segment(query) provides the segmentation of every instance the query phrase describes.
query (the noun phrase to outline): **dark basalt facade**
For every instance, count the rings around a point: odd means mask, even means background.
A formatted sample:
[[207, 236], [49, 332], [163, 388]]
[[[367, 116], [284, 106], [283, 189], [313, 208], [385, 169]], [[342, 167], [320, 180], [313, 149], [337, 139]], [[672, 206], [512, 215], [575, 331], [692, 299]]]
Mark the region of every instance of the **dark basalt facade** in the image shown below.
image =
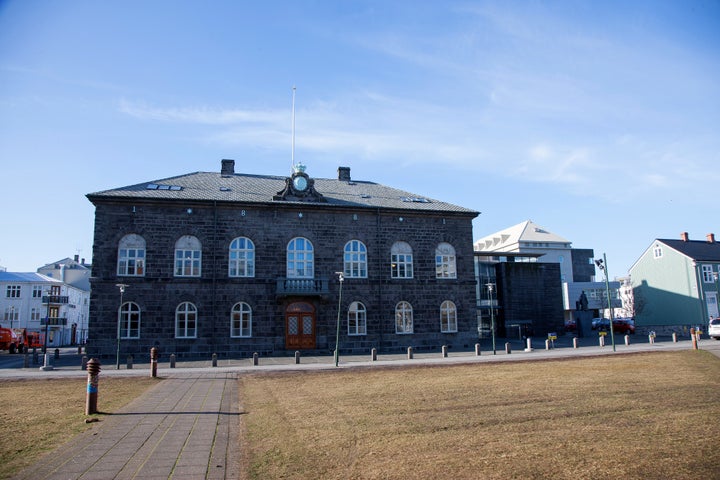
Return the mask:
[[173, 353], [180, 357], [238, 357], [291, 354], [300, 349], [315, 354], [331, 353], [335, 348], [338, 317], [340, 322], [339, 353], [399, 352], [409, 347], [438, 351], [443, 344], [456, 349], [471, 348], [478, 339], [472, 243], [472, 220], [478, 212], [373, 183], [351, 180], [349, 168], [340, 168], [338, 179], [310, 179], [301, 166], [289, 177], [235, 174], [233, 161], [224, 160], [221, 173], [201, 172], [87, 195], [96, 208], [88, 355], [112, 357], [116, 354], [120, 330], [120, 355], [145, 355], [155, 346], [164, 356]]

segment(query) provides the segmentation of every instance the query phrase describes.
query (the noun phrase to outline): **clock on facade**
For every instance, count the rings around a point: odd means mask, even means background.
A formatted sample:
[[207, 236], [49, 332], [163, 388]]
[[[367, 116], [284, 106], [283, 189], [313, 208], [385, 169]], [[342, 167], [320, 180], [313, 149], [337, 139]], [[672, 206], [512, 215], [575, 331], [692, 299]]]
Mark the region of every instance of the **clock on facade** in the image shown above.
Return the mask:
[[308, 182], [306, 177], [302, 175], [295, 175], [292, 180], [294, 188], [298, 191], [300, 192], [304, 192], [307, 188], [308, 186]]

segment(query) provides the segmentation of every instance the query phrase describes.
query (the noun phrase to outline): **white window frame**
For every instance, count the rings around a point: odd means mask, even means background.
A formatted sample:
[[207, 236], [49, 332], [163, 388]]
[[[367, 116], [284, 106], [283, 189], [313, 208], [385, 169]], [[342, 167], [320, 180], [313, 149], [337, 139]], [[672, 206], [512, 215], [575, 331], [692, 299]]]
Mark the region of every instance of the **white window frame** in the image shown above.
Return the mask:
[[314, 248], [312, 243], [307, 238], [301, 237], [295, 237], [287, 244], [286, 257], [286, 269], [288, 278], [314, 278]]
[[396, 334], [411, 334], [414, 332], [413, 317], [413, 311], [412, 306], [409, 302], [401, 301], [396, 305], [395, 312], [395, 322]]
[[118, 253], [117, 276], [145, 276], [145, 272], [146, 242], [142, 236], [135, 234], [127, 234], [118, 242]]
[[367, 278], [367, 247], [361, 240], [351, 240], [345, 244], [343, 257], [344, 261], [343, 269], [345, 277], [352, 278]]
[[22, 289], [21, 285], [7, 285], [6, 292], [6, 298], [21, 298]]
[[202, 272], [202, 246], [199, 240], [195, 236], [186, 235], [177, 240], [175, 247], [174, 264], [174, 277], [200, 277]]
[[440, 328], [442, 333], [455, 333], [458, 331], [457, 322], [457, 308], [454, 302], [447, 300], [440, 305]]
[[32, 298], [42, 298], [43, 294], [43, 287], [40, 285], [33, 285], [32, 290]]
[[391, 248], [391, 278], [396, 279], [409, 279], [413, 278], [413, 257], [412, 248], [407, 242], [398, 241], [393, 244]]
[[436, 248], [435, 254], [436, 266], [436, 278], [441, 279], [457, 279], [456, 260], [456, 253], [454, 247], [450, 244], [446, 242], [441, 242]]
[[120, 337], [123, 339], [140, 339], [141, 311], [139, 305], [133, 302], [124, 302], [118, 310], [118, 319], [120, 327]]
[[363, 303], [355, 301], [350, 304], [348, 311], [348, 336], [361, 336], [367, 334], [367, 310]]
[[249, 304], [242, 302], [238, 302], [233, 307], [231, 313], [230, 324], [231, 338], [248, 338], [252, 337], [252, 309]]
[[662, 245], [656, 244], [653, 249], [653, 257], [656, 259], [661, 258], [663, 255]]
[[180, 339], [190, 339], [197, 338], [198, 322], [198, 313], [197, 308], [192, 302], [183, 302], [176, 307], [175, 320], [175, 338]]
[[229, 262], [228, 273], [228, 277], [241, 278], [248, 278], [255, 277], [255, 247], [253, 241], [246, 237], [236, 237], [230, 244], [228, 258]]
[[711, 265], [702, 265], [702, 270], [703, 282], [706, 283], [715, 283], [713, 271], [713, 266]]

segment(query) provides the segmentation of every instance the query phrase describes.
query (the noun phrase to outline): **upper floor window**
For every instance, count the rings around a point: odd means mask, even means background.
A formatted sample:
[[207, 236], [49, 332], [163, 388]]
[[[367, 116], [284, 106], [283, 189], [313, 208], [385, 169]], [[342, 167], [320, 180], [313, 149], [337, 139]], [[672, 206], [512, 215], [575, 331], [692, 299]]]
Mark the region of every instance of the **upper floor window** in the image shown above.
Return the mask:
[[713, 266], [711, 265], [702, 265], [702, 270], [703, 282], [706, 283], [714, 283], [715, 281], [715, 277], [713, 271]]
[[197, 309], [194, 304], [187, 302], [183, 302], [176, 308], [175, 321], [175, 338], [197, 338]]
[[413, 261], [412, 248], [405, 242], [395, 242], [391, 248], [391, 278], [413, 278]]
[[396, 333], [401, 334], [409, 334], [413, 333], [413, 312], [412, 307], [409, 302], [402, 301], [397, 304], [395, 312], [396, 329]]
[[445, 333], [458, 332], [457, 323], [457, 312], [456, 305], [451, 301], [445, 301], [441, 304], [440, 311], [440, 316], [441, 332]]
[[252, 309], [247, 303], [239, 302], [233, 306], [231, 313], [231, 337], [251, 337], [252, 315]]
[[42, 286], [40, 285], [34, 285], [32, 288], [32, 297], [35, 298], [40, 298], [43, 296], [42, 291]]
[[20, 298], [21, 294], [21, 286], [19, 285], [8, 285], [6, 289], [6, 298]]
[[346, 277], [361, 278], [367, 278], [367, 250], [365, 244], [358, 240], [351, 240], [344, 246], [344, 274]]
[[653, 249], [653, 254], [654, 258], [658, 258], [662, 257], [663, 253], [662, 248], [659, 244], [656, 244]]
[[145, 276], [145, 270], [146, 242], [142, 236], [135, 234], [128, 234], [121, 239], [118, 246], [118, 254], [117, 275], [124, 276]]
[[366, 307], [361, 303], [356, 301], [351, 303], [348, 312], [348, 335], [366, 335], [367, 331], [367, 322]]
[[314, 278], [314, 251], [312, 243], [305, 238], [300, 237], [296, 237], [289, 242], [287, 248], [287, 278]]
[[254, 265], [255, 259], [255, 249], [254, 244], [249, 238], [243, 237], [238, 237], [231, 242], [229, 250], [229, 268], [228, 275], [231, 277], [254, 277], [255, 273]]
[[130, 302], [126, 302], [119, 308], [119, 316], [120, 334], [121, 338], [132, 339], [140, 338], [140, 308], [136, 303]]
[[174, 275], [180, 277], [199, 277], [201, 274], [201, 263], [202, 257], [200, 241], [195, 236], [185, 235], [176, 242], [175, 249], [175, 262]]
[[436, 268], [436, 278], [450, 278], [452, 279], [457, 278], [455, 248], [448, 243], [443, 242], [438, 245], [435, 252]]

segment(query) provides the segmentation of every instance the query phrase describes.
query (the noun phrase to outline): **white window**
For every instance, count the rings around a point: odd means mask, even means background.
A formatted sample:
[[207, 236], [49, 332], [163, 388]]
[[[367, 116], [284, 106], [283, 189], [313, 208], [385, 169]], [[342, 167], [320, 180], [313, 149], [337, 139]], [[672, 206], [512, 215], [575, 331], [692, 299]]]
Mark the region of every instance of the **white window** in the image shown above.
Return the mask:
[[6, 289], [6, 297], [9, 298], [20, 298], [21, 294], [21, 286], [19, 285], [8, 285]]
[[132, 302], [125, 302], [119, 310], [119, 316], [120, 334], [121, 338], [132, 339], [140, 338], [140, 307], [136, 304]]
[[175, 249], [175, 276], [180, 277], [197, 277], [201, 276], [201, 262], [202, 258], [200, 241], [195, 236], [185, 235], [176, 242]]
[[300, 237], [296, 237], [289, 242], [287, 248], [287, 278], [314, 278], [314, 251], [312, 243], [305, 238]]
[[175, 338], [197, 338], [197, 309], [193, 303], [185, 302], [177, 306], [175, 320]]
[[42, 298], [43, 294], [42, 293], [42, 286], [40, 285], [34, 285], [32, 288], [32, 297], [35, 298]]
[[124, 236], [120, 241], [118, 247], [118, 254], [117, 275], [122, 276], [145, 276], [145, 265], [146, 243], [143, 237], [136, 234], [130, 234]]
[[41, 313], [40, 309], [36, 308], [32, 308], [31, 311], [31, 321], [39, 321], [41, 318]]
[[714, 278], [712, 265], [702, 265], [702, 270], [703, 282], [706, 283], [714, 283]]
[[365, 244], [358, 240], [352, 240], [344, 246], [344, 274], [346, 277], [359, 278], [367, 278], [367, 250]]
[[243, 237], [238, 237], [231, 242], [229, 250], [229, 270], [228, 275], [231, 277], [255, 277], [254, 263], [255, 257], [255, 248], [253, 243], [249, 238]]
[[397, 304], [395, 312], [396, 330], [396, 334], [413, 334], [413, 313], [412, 306], [408, 302], [402, 301]]
[[233, 306], [231, 313], [231, 337], [237, 338], [240, 337], [251, 337], [252, 315], [252, 309], [247, 303], [239, 302]]
[[654, 258], [661, 258], [663, 255], [662, 247], [658, 244], [656, 244], [653, 249], [653, 254]]
[[451, 301], [445, 301], [441, 304], [440, 311], [440, 315], [441, 333], [450, 333], [458, 331], [457, 326], [457, 316], [456, 305]]
[[4, 313], [4, 320], [7, 321], [13, 322], [18, 320], [19, 316], [19, 309], [15, 307], [11, 306], [12, 307], [6, 307], [6, 309]]
[[348, 310], [348, 335], [354, 336], [361, 335], [366, 335], [367, 329], [366, 308], [361, 302], [352, 302]]
[[443, 242], [438, 245], [435, 252], [436, 268], [436, 278], [446, 278], [453, 279], [457, 278], [456, 265], [456, 256], [454, 247], [448, 243]]
[[391, 278], [413, 278], [413, 261], [412, 248], [405, 242], [395, 242], [391, 248]]

